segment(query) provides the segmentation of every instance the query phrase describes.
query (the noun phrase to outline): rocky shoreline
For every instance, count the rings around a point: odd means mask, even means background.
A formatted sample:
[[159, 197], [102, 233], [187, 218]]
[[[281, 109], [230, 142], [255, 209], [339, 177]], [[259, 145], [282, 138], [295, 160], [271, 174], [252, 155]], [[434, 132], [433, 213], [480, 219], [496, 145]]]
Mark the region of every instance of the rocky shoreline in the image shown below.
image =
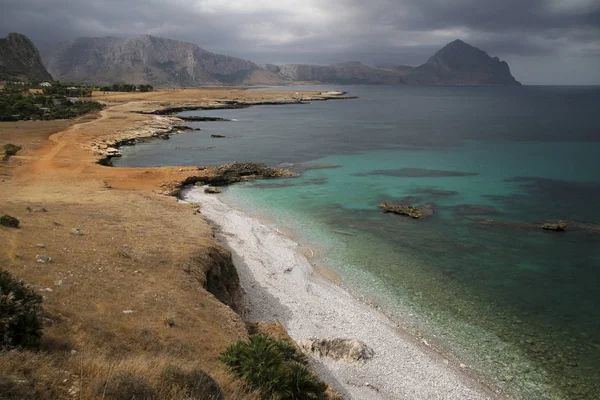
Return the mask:
[[157, 139], [168, 139], [170, 135], [199, 130], [185, 125], [185, 121], [214, 121], [225, 122], [229, 119], [214, 117], [192, 116], [176, 116], [174, 115], [185, 111], [206, 110], [235, 109], [245, 108], [262, 105], [278, 105], [305, 104], [311, 101], [344, 100], [358, 98], [354, 96], [346, 96], [346, 92], [323, 92], [319, 94], [307, 95], [298, 93], [293, 99], [286, 98], [275, 101], [246, 101], [236, 100], [199, 102], [177, 102], [161, 103], [161, 108], [148, 110], [154, 103], [143, 103], [142, 109], [131, 112], [147, 116], [149, 118], [140, 122], [137, 126], [98, 138], [93, 142], [89, 143], [86, 147], [99, 157], [97, 161], [100, 165], [111, 166], [111, 158], [122, 156], [119, 147], [125, 145], [132, 145], [139, 142]]

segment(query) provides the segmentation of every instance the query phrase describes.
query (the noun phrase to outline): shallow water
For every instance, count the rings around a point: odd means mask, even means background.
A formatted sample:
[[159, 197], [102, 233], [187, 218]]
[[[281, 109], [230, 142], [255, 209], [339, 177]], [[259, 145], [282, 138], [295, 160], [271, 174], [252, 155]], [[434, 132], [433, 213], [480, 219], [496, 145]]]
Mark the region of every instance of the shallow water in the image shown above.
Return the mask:
[[[338, 271], [344, 283], [396, 313], [464, 359], [479, 372], [489, 375], [497, 384], [523, 398], [599, 398], [600, 369], [600, 233], [574, 228], [564, 233], [546, 232], [533, 225], [557, 219], [600, 225], [600, 113], [600, 88], [529, 87], [515, 88], [343, 87], [361, 99], [290, 106], [273, 106], [191, 113], [232, 118], [238, 121], [193, 124], [203, 130], [125, 149], [118, 166], [215, 164], [232, 161], [263, 161], [269, 164], [311, 162], [333, 164], [339, 167], [306, 171], [300, 178], [250, 183], [231, 187], [222, 195], [224, 200], [254, 214], [268, 216], [274, 223], [292, 229], [301, 241], [323, 250], [318, 262]], [[376, 206], [381, 200], [399, 200], [415, 204], [433, 204], [436, 212], [431, 219], [417, 220], [381, 213]], [[215, 132], [229, 137], [224, 139], [209, 138]]]

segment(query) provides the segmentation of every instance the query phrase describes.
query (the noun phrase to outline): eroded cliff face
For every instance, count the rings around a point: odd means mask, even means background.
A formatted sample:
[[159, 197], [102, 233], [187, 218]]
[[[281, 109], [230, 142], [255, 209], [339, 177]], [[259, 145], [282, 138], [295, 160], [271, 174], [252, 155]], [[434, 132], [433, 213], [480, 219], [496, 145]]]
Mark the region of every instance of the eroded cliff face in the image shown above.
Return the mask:
[[103, 85], [124, 82], [139, 84], [151, 84], [157, 86], [194, 86], [210, 83], [235, 83], [242, 82], [246, 76], [258, 67], [252, 62], [207, 51], [191, 43], [155, 37], [147, 35], [128, 38], [105, 37], [101, 38], [81, 38], [60, 44], [44, 53], [44, 61], [57, 80], [74, 81]]
[[242, 309], [242, 290], [238, 274], [229, 251], [220, 246], [216, 245], [199, 251], [191, 257], [185, 268], [185, 272], [198, 282], [209, 292], [215, 296], [218, 300], [232, 308], [236, 312], [241, 313]]
[[51, 81], [52, 77], [45, 68], [43, 64], [38, 50], [35, 46], [26, 36], [16, 33], [9, 33], [7, 37], [0, 39], [0, 80], [17, 80], [26, 81], [30, 80], [47, 81]]

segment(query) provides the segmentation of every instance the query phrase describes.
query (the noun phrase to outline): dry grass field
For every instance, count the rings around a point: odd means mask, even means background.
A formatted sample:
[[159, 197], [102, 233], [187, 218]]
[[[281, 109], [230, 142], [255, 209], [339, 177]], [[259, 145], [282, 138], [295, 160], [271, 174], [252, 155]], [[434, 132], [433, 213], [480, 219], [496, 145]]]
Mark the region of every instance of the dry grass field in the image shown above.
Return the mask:
[[[72, 121], [0, 122], [0, 144], [13, 143], [22, 147], [21, 152], [0, 164], [0, 213], [17, 217], [21, 223], [20, 229], [0, 227], [0, 268], [8, 270], [34, 287], [44, 298], [44, 334], [41, 352], [0, 352], [0, 398], [77, 399], [130, 398], [134, 395], [168, 399], [183, 399], [181, 381], [198, 369], [214, 378], [228, 399], [256, 399], [257, 395], [229, 377], [217, 357], [229, 344], [247, 337], [248, 331], [240, 316], [205, 289], [207, 270], [226, 267], [228, 253], [216, 242], [211, 228], [195, 208], [160, 193], [165, 184], [183, 180], [195, 172], [195, 168], [117, 169], [96, 164], [98, 156], [87, 149], [87, 144], [108, 135], [143, 124], [149, 116], [131, 112], [182, 102], [201, 105], [224, 100], [263, 101], [294, 99], [297, 93], [196, 89], [132, 94], [94, 94], [94, 98], [108, 105], [101, 113]], [[50, 263], [35, 262], [38, 255], [52, 257]], [[124, 393], [122, 397], [114, 397], [115, 391]]]

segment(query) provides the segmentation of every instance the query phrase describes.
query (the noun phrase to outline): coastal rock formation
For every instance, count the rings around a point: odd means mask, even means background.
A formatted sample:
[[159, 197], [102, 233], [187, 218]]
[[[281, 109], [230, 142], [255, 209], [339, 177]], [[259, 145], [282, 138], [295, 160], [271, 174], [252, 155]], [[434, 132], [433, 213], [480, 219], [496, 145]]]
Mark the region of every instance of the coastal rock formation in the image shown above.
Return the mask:
[[43, 64], [38, 50], [35, 46], [26, 36], [16, 33], [9, 33], [7, 37], [0, 39], [0, 81], [5, 80], [12, 80], [27, 81], [31, 80], [44, 81], [52, 81], [52, 77], [45, 68]]
[[210, 83], [242, 83], [258, 66], [252, 62], [207, 51], [194, 44], [146, 35], [136, 37], [126, 38], [105, 37], [101, 38], [81, 38], [66, 42], [44, 52], [43, 58], [46, 65], [56, 78], [62, 81], [74, 81], [102, 85], [124, 82], [136, 84], [151, 84], [157, 86], [194, 86]]
[[315, 354], [321, 357], [328, 357], [337, 360], [342, 360], [349, 363], [361, 363], [365, 362], [373, 357], [375, 352], [363, 342], [355, 339], [323, 339], [312, 338], [300, 340], [297, 343], [302, 351]]
[[200, 167], [194, 168], [196, 173], [180, 181], [175, 181], [167, 182], [161, 185], [163, 189], [162, 193], [171, 196], [179, 196], [183, 187], [191, 185], [202, 185], [225, 186], [230, 184], [258, 179], [267, 179], [289, 177], [293, 176], [290, 172], [279, 168], [272, 168], [263, 163], [239, 163], [235, 162], [217, 167]]
[[567, 227], [567, 223], [563, 221], [556, 221], [558, 222], [553, 222], [545, 223], [540, 227], [545, 230], [560, 231], [560, 232], [565, 231]]
[[433, 215], [434, 211], [432, 205], [425, 205], [416, 207], [409, 205], [384, 201], [379, 204], [378, 206], [387, 213], [391, 213], [408, 216], [415, 219], [419, 219]]
[[99, 142], [93, 142], [85, 146], [101, 157], [98, 162], [102, 164], [110, 164], [109, 160], [113, 157], [121, 157], [118, 147], [125, 144], [133, 144], [140, 141], [159, 138], [166, 139], [169, 135], [193, 129], [182, 125], [183, 121], [178, 117], [153, 115], [150, 119], [144, 121], [134, 128], [116, 132], [112, 134], [104, 136]]

